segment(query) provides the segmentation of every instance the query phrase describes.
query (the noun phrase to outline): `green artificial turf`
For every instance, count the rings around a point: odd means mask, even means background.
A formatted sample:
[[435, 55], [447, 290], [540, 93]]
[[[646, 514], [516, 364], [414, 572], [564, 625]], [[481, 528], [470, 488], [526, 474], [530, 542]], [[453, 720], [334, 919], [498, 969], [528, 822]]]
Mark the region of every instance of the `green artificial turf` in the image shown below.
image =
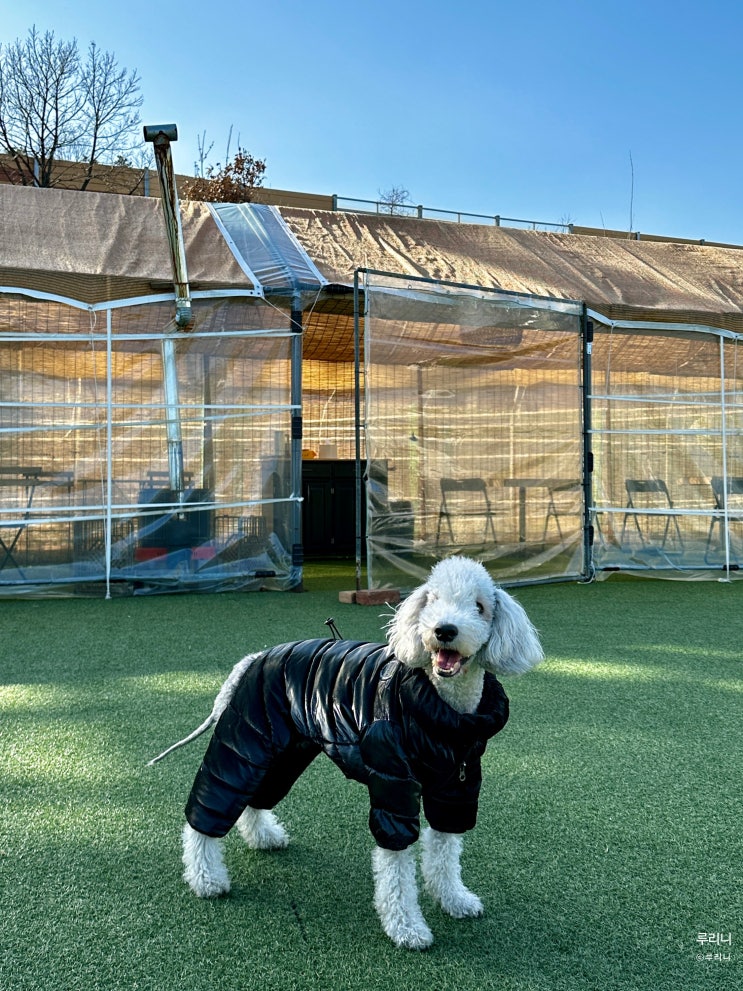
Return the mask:
[[[180, 880], [182, 808], [207, 738], [149, 768], [146, 761], [202, 721], [228, 669], [245, 653], [275, 642], [324, 634], [330, 616], [346, 638], [381, 639], [385, 608], [340, 604], [337, 591], [353, 587], [353, 569], [308, 567], [305, 592], [99, 599], [1, 600], [0, 723], [0, 990], [5, 991], [387, 991], [498, 989], [525, 991], [685, 991], [743, 986], [742, 703], [743, 584], [630, 581], [539, 586], [514, 591], [542, 633], [547, 659], [539, 669], [506, 685], [512, 704], [512, 720], [486, 751], [479, 825], [465, 842], [464, 877], [487, 905], [482, 920], [451, 921], [423, 895], [422, 905], [437, 941], [425, 954], [397, 950], [383, 934], [373, 911], [366, 795], [321, 756], [278, 809], [293, 838], [289, 849], [271, 855], [246, 850], [236, 834], [226, 841], [234, 891], [218, 901], [197, 900]], [[700, 944], [698, 933], [731, 933], [731, 945]]]

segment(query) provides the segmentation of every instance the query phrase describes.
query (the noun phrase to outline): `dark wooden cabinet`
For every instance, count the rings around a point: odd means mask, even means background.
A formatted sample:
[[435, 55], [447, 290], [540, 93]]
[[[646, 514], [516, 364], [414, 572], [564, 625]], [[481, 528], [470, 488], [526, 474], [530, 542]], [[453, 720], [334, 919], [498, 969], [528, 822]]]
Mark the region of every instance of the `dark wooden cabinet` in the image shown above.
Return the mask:
[[[305, 557], [354, 557], [356, 550], [356, 490], [356, 460], [307, 459], [302, 461], [302, 541]], [[387, 510], [388, 488], [388, 462], [383, 459], [371, 462], [371, 479], [362, 478], [361, 495], [362, 554], [365, 554], [367, 485], [371, 493], [376, 513], [383, 513]], [[285, 458], [267, 459], [263, 465], [263, 496], [268, 500], [285, 498], [290, 492], [290, 464]], [[267, 526], [276, 529], [276, 523], [269, 519]], [[367, 463], [362, 461], [362, 473], [367, 471]], [[268, 515], [268, 506], [263, 515]]]
[[[352, 460], [329, 460], [320, 459], [302, 461], [302, 520], [304, 553], [306, 557], [354, 557], [356, 552], [356, 462]], [[382, 512], [387, 502], [387, 461], [375, 460], [371, 466], [371, 480], [369, 484], [376, 512]], [[362, 554], [365, 554], [367, 481], [362, 478], [361, 499]], [[362, 471], [368, 467], [364, 461]]]
[[[354, 557], [356, 548], [355, 473], [355, 461], [312, 460], [302, 462], [302, 491], [303, 495], [302, 514], [304, 553], [306, 557]], [[362, 527], [365, 517], [365, 499], [362, 485]]]

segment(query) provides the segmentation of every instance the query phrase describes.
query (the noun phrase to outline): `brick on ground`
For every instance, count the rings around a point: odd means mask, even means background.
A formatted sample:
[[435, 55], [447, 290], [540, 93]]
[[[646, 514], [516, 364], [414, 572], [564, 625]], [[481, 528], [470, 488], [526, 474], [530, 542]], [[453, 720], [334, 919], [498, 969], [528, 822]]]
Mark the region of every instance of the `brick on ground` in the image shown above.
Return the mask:
[[343, 603], [352, 603], [364, 605], [397, 604], [400, 600], [400, 592], [396, 589], [377, 589], [365, 590], [352, 590], [339, 592], [339, 601]]

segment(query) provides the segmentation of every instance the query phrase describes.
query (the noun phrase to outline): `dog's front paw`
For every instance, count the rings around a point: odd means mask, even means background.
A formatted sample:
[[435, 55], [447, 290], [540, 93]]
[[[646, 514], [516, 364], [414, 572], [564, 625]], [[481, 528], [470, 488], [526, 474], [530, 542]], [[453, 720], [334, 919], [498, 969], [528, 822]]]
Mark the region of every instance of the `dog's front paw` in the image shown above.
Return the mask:
[[425, 950], [433, 944], [433, 934], [422, 917], [413, 921], [405, 920], [389, 923], [383, 922], [383, 927], [387, 935], [398, 947], [413, 950]]
[[440, 904], [443, 911], [454, 918], [460, 919], [483, 916], [484, 907], [479, 897], [464, 886], [441, 895]]
[[182, 877], [196, 896], [203, 898], [212, 898], [221, 896], [230, 892], [230, 878], [225, 874], [218, 876], [192, 868], [187, 867]]
[[459, 835], [439, 832], [427, 827], [422, 837], [422, 869], [425, 885], [428, 892], [440, 905], [443, 911], [455, 918], [477, 917], [484, 913], [483, 905], [479, 898], [464, 885], [461, 878], [460, 856], [462, 849], [462, 841]]
[[284, 827], [271, 811], [246, 808], [237, 822], [237, 828], [246, 844], [252, 849], [266, 851], [283, 849], [289, 844], [289, 837]]
[[183, 833], [183, 862], [185, 869], [183, 875], [184, 880], [198, 897], [207, 898], [217, 897], [228, 893], [230, 889], [229, 875], [223, 860], [220, 841], [199, 833], [186, 824]]
[[372, 858], [375, 882], [374, 903], [385, 934], [399, 947], [414, 950], [424, 950], [432, 944], [433, 936], [423, 916], [418, 901], [415, 860], [411, 848], [400, 851], [391, 851], [377, 847]]

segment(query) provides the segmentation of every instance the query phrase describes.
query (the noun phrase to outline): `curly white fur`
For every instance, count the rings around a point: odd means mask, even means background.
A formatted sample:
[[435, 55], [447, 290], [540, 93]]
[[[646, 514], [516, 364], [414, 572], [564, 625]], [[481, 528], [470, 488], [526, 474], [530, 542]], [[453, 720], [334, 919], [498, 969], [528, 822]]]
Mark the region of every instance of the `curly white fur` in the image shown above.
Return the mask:
[[[460, 712], [473, 712], [479, 702], [482, 688], [482, 671], [503, 675], [521, 674], [531, 669], [544, 658], [537, 632], [519, 603], [495, 583], [481, 563], [462, 557], [452, 557], [441, 561], [433, 568], [426, 583], [417, 589], [400, 605], [387, 627], [388, 640], [398, 659], [413, 667], [424, 667], [442, 697]], [[462, 668], [456, 678], [445, 677], [436, 669], [435, 656], [442, 646], [459, 653], [463, 660]], [[440, 631], [446, 629], [449, 638], [445, 642], [440, 639]]]
[[[410, 666], [424, 668], [441, 697], [460, 712], [474, 712], [481, 698], [485, 670], [500, 674], [520, 674], [542, 661], [543, 655], [538, 636], [522, 607], [492, 580], [483, 565], [471, 559], [456, 557], [440, 561], [432, 570], [426, 583], [414, 591], [399, 607], [387, 627], [388, 640], [397, 658]], [[377, 847], [373, 852], [374, 904], [386, 934], [400, 947], [420, 950], [429, 947], [434, 939], [419, 906], [414, 847], [395, 852]], [[453, 918], [477, 917], [483, 913], [482, 901], [462, 883], [460, 861], [462, 837], [425, 828], [421, 840], [421, 867], [425, 889]], [[222, 855], [222, 842], [198, 833], [187, 824], [183, 833], [184, 879], [200, 898], [226, 894], [231, 886]], [[286, 831], [271, 812], [247, 808], [238, 822], [238, 830], [249, 847], [265, 850], [280, 849], [288, 843]], [[216, 699], [210, 716], [195, 732], [160, 755], [156, 760], [200, 734], [215, 722], [227, 704], [242, 673], [255, 655], [249, 655], [235, 666]]]

